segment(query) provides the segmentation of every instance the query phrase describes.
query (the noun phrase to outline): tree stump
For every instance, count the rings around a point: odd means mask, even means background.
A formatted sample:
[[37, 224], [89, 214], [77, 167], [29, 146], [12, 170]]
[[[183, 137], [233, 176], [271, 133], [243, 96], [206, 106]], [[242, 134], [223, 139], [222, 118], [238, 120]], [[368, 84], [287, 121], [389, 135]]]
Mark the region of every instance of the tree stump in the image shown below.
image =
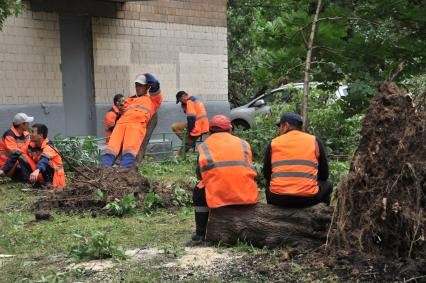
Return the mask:
[[234, 245], [240, 241], [249, 243], [256, 247], [266, 247], [271, 248], [283, 246], [310, 248], [318, 247], [325, 243], [329, 225], [331, 221], [332, 209], [324, 204], [320, 204], [307, 208], [285, 208], [267, 204], [259, 203], [254, 205], [227, 206], [210, 210], [209, 219], [207, 229], [206, 240], [213, 242]]

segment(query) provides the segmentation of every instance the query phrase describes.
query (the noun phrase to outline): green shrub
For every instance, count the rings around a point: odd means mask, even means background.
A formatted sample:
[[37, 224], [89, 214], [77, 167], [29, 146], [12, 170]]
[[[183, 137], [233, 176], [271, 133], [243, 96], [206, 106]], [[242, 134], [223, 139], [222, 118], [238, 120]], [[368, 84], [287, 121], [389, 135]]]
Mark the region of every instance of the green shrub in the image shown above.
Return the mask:
[[190, 194], [184, 189], [180, 187], [181, 186], [177, 184], [174, 189], [172, 195], [172, 204], [178, 207], [186, 207], [190, 205], [192, 205], [192, 198]]
[[110, 214], [116, 216], [121, 217], [125, 215], [129, 215], [134, 214], [137, 203], [135, 196], [133, 194], [129, 194], [124, 197], [123, 200], [116, 200], [106, 205], [105, 208], [109, 213]]
[[153, 211], [157, 208], [161, 206], [161, 197], [153, 191], [151, 189], [149, 192], [145, 194], [143, 202], [143, 212], [147, 215], [151, 215]]
[[110, 239], [103, 233], [99, 231], [95, 231], [90, 237], [86, 237], [79, 234], [73, 234], [78, 239], [79, 243], [74, 245], [70, 247], [69, 256], [72, 260], [78, 261], [82, 261], [98, 259], [114, 258], [119, 259], [126, 259], [123, 248], [114, 245]]
[[81, 138], [77, 137], [72, 137], [54, 136], [53, 142], [55, 146], [61, 154], [63, 158], [64, 167], [66, 171], [73, 171], [74, 168], [85, 165], [86, 166], [93, 166], [99, 164], [99, 152], [98, 143], [94, 137], [87, 137], [82, 140]]

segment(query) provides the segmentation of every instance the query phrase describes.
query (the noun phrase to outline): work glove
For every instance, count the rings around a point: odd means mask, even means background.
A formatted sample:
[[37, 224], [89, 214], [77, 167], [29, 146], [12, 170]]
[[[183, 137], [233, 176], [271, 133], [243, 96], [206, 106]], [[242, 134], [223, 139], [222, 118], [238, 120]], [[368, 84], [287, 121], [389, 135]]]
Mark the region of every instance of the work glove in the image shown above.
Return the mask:
[[151, 74], [150, 73], [146, 73], [144, 74], [147, 80], [148, 85], [150, 85], [150, 89], [149, 92], [152, 93], [156, 93], [160, 88], [160, 84], [158, 80]]

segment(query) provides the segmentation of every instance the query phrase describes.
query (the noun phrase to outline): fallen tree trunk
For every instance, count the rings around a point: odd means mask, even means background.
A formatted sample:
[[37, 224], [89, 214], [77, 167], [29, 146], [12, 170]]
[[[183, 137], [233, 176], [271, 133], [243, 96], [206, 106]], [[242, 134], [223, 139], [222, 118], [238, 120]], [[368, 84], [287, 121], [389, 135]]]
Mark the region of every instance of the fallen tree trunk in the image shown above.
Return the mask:
[[322, 204], [307, 208], [300, 209], [286, 208], [260, 203], [256, 205], [238, 206], [229, 206], [213, 209], [211, 209], [207, 228], [206, 240], [217, 243], [233, 245], [241, 241], [249, 243], [257, 247], [267, 247], [272, 248], [280, 246], [286, 246], [310, 248], [317, 247], [325, 243], [327, 233], [331, 220], [332, 208]]

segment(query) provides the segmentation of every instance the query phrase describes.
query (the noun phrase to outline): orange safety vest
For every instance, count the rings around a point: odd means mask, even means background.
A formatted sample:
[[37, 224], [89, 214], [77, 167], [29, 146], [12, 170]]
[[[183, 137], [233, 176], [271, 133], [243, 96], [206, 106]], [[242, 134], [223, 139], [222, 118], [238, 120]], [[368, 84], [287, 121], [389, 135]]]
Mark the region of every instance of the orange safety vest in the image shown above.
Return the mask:
[[272, 172], [270, 184], [270, 191], [275, 194], [283, 195], [306, 196], [314, 196], [318, 191], [317, 177], [318, 169], [318, 160], [316, 152], [316, 139], [314, 136], [297, 130], [293, 130], [272, 140], [271, 145], [271, 160]]
[[[2, 169], [7, 162], [9, 158], [10, 154], [19, 152], [21, 157], [24, 161], [28, 162], [27, 153], [28, 146], [30, 142], [29, 133], [30, 132], [24, 131], [22, 135], [19, 135], [19, 133], [13, 126], [5, 132], [0, 140], [0, 169]], [[13, 175], [14, 170], [17, 166], [17, 162], [14, 167], [8, 174], [9, 177]]]
[[116, 105], [112, 105], [114, 106], [106, 113], [105, 118], [105, 130], [106, 138], [106, 142], [107, 144], [109, 140], [116, 123], [119, 116], [119, 110], [117, 106]]
[[49, 161], [49, 165], [53, 170], [54, 172], [53, 176], [52, 185], [54, 188], [61, 188], [65, 186], [65, 174], [62, 159], [57, 149], [49, 141], [47, 137], [42, 143], [41, 147], [37, 148], [33, 142], [31, 143], [28, 152], [30, 157], [36, 164], [42, 157], [46, 157]]
[[192, 136], [199, 136], [208, 132], [209, 130], [209, 123], [207, 114], [203, 103], [199, 100], [192, 96], [191, 98], [187, 100], [186, 104], [186, 108], [185, 112], [187, 116], [194, 116], [196, 120], [195, 125], [190, 134]]
[[199, 165], [203, 182], [205, 186], [206, 194], [206, 200], [208, 207], [213, 208], [229, 205], [254, 204], [258, 202], [258, 190], [255, 178], [257, 174], [252, 163], [252, 155], [250, 145], [245, 141], [228, 133], [223, 132], [210, 135], [204, 142], [198, 146], [199, 156]]

